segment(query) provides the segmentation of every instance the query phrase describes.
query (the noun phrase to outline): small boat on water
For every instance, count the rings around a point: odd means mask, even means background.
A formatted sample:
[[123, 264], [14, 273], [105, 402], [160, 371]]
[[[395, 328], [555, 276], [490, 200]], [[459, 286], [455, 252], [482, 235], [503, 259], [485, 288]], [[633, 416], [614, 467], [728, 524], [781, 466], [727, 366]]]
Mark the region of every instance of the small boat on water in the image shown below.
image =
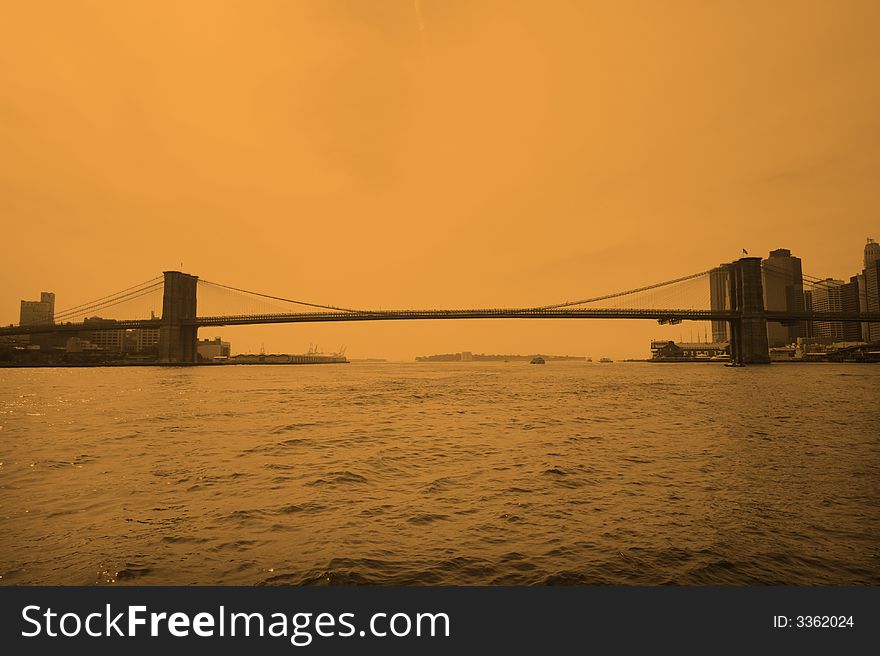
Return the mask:
[[530, 364], [541, 364], [541, 365], [545, 364], [545, 361], [543, 357], [537, 356], [530, 361]]
[[613, 363], [613, 360], [607, 357], [603, 357], [598, 361], [601, 363]]

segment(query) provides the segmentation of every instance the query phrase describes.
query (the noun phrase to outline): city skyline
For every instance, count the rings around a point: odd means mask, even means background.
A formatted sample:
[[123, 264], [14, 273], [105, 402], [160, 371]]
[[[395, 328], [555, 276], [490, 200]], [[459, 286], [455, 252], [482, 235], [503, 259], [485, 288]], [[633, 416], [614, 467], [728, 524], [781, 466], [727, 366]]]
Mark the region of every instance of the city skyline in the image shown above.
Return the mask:
[[[764, 306], [767, 311], [874, 312], [880, 310], [877, 281], [880, 277], [880, 245], [869, 237], [863, 251], [863, 271], [849, 277], [849, 283], [832, 277], [820, 278], [803, 272], [802, 260], [786, 248], [773, 249], [765, 258], [753, 258], [760, 262]], [[826, 320], [783, 324], [772, 321], [766, 322], [767, 344], [771, 349], [797, 344], [804, 338], [805, 344], [816, 342], [824, 344], [866, 342], [876, 341], [877, 323], [830, 322]], [[153, 348], [160, 344], [158, 328], [142, 329], [114, 330], [81, 334], [83, 347], [87, 350], [96, 346], [118, 352], [141, 353], [143, 344]], [[709, 271], [706, 281], [709, 303], [705, 309], [730, 309], [728, 265], [723, 264]], [[689, 327], [690, 340], [685, 340], [682, 328], [678, 340], [652, 338], [651, 349], [655, 353], [654, 343], [694, 341], [693, 335], [696, 322], [697, 342], [708, 341], [710, 322], [713, 343], [729, 341], [727, 321], [690, 321]], [[20, 325], [52, 322], [55, 297], [54, 293], [42, 291], [40, 301], [21, 300]], [[104, 317], [102, 311], [89, 306], [81, 314], [86, 321], [86, 328], [108, 318], [139, 318], [132, 311], [118, 308], [119, 301], [106, 301], [117, 308]], [[146, 290], [161, 294], [162, 282], [148, 281]], [[69, 323], [75, 316], [60, 310], [60, 323]], [[232, 353], [257, 352], [252, 348], [233, 348]], [[218, 312], [202, 309], [198, 316], [210, 316]], [[72, 350], [78, 354], [82, 349], [76, 338]], [[158, 318], [161, 314], [150, 308], [149, 317]], [[678, 325], [679, 321], [660, 321], [661, 326], [667, 324]], [[656, 307], [673, 308], [675, 303], [666, 303]], [[135, 298], [143, 297], [145, 293], [133, 291]], [[199, 349], [201, 357], [202, 345], [209, 340], [201, 339]], [[220, 329], [229, 330], [230, 325], [220, 324]], [[265, 342], [260, 342], [260, 352], [265, 351]], [[210, 289], [216, 287], [215, 283], [207, 283]], [[141, 334], [150, 334], [149, 338], [143, 339]], [[166, 271], [165, 286], [169, 284]]]

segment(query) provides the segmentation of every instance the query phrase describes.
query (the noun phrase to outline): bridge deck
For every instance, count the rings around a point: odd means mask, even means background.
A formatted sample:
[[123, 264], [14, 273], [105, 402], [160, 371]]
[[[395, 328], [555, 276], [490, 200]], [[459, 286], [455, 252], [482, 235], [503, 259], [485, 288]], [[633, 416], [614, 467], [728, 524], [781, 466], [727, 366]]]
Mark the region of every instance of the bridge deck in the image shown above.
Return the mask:
[[[361, 311], [351, 312], [323, 312], [206, 316], [183, 322], [188, 325], [203, 326], [221, 326], [287, 323], [410, 320], [491, 319], [651, 319], [661, 321], [724, 321], [741, 319], [738, 313], [718, 310], [563, 308], [551, 309], [519, 308], [489, 308], [485, 309]], [[161, 319], [107, 321], [100, 324], [74, 323], [46, 325], [10, 326], [0, 328], [0, 336], [30, 334], [112, 330], [142, 328], [160, 328]], [[847, 313], [766, 311], [763, 316], [768, 320], [782, 322], [805, 321], [880, 322], [880, 313]]]
[[426, 310], [399, 310], [348, 312], [327, 312], [206, 317], [199, 317], [195, 322], [200, 326], [246, 325], [270, 323], [413, 320], [488, 319], [568, 319], [601, 318], [685, 320], [724, 320], [737, 318], [730, 312], [691, 310], [576, 309], [570, 308], [548, 310], [527, 308], [489, 308], [484, 309]]

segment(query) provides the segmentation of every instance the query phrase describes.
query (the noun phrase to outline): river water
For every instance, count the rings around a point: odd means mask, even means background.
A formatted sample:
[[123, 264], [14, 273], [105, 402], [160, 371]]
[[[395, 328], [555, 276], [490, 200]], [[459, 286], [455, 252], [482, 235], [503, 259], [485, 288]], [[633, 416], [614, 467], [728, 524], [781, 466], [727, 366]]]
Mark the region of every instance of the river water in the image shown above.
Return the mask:
[[0, 584], [686, 584], [880, 584], [880, 367], [871, 365], [795, 364], [733, 369], [712, 364], [550, 363], [543, 366], [496, 362], [156, 368], [0, 369]]

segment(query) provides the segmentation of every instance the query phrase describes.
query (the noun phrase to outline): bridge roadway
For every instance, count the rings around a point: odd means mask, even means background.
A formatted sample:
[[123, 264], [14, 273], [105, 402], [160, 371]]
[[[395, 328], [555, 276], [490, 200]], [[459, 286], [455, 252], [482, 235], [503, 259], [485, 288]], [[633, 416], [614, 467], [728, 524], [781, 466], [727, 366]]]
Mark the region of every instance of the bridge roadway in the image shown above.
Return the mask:
[[[352, 311], [206, 316], [182, 321], [185, 325], [206, 326], [224, 326], [287, 323], [406, 320], [481, 319], [651, 319], [663, 322], [691, 320], [698, 321], [724, 321], [741, 319], [741, 315], [735, 312], [714, 310], [568, 308], [546, 309], [523, 308], [498, 308], [488, 309]], [[71, 323], [46, 325], [10, 326], [0, 328], [0, 336], [30, 334], [111, 330], [161, 327], [161, 319], [144, 319], [140, 320], [105, 320], [99, 324]], [[849, 313], [764, 311], [763, 316], [769, 321], [789, 322], [794, 321], [829, 321], [880, 322], [880, 313]]]

